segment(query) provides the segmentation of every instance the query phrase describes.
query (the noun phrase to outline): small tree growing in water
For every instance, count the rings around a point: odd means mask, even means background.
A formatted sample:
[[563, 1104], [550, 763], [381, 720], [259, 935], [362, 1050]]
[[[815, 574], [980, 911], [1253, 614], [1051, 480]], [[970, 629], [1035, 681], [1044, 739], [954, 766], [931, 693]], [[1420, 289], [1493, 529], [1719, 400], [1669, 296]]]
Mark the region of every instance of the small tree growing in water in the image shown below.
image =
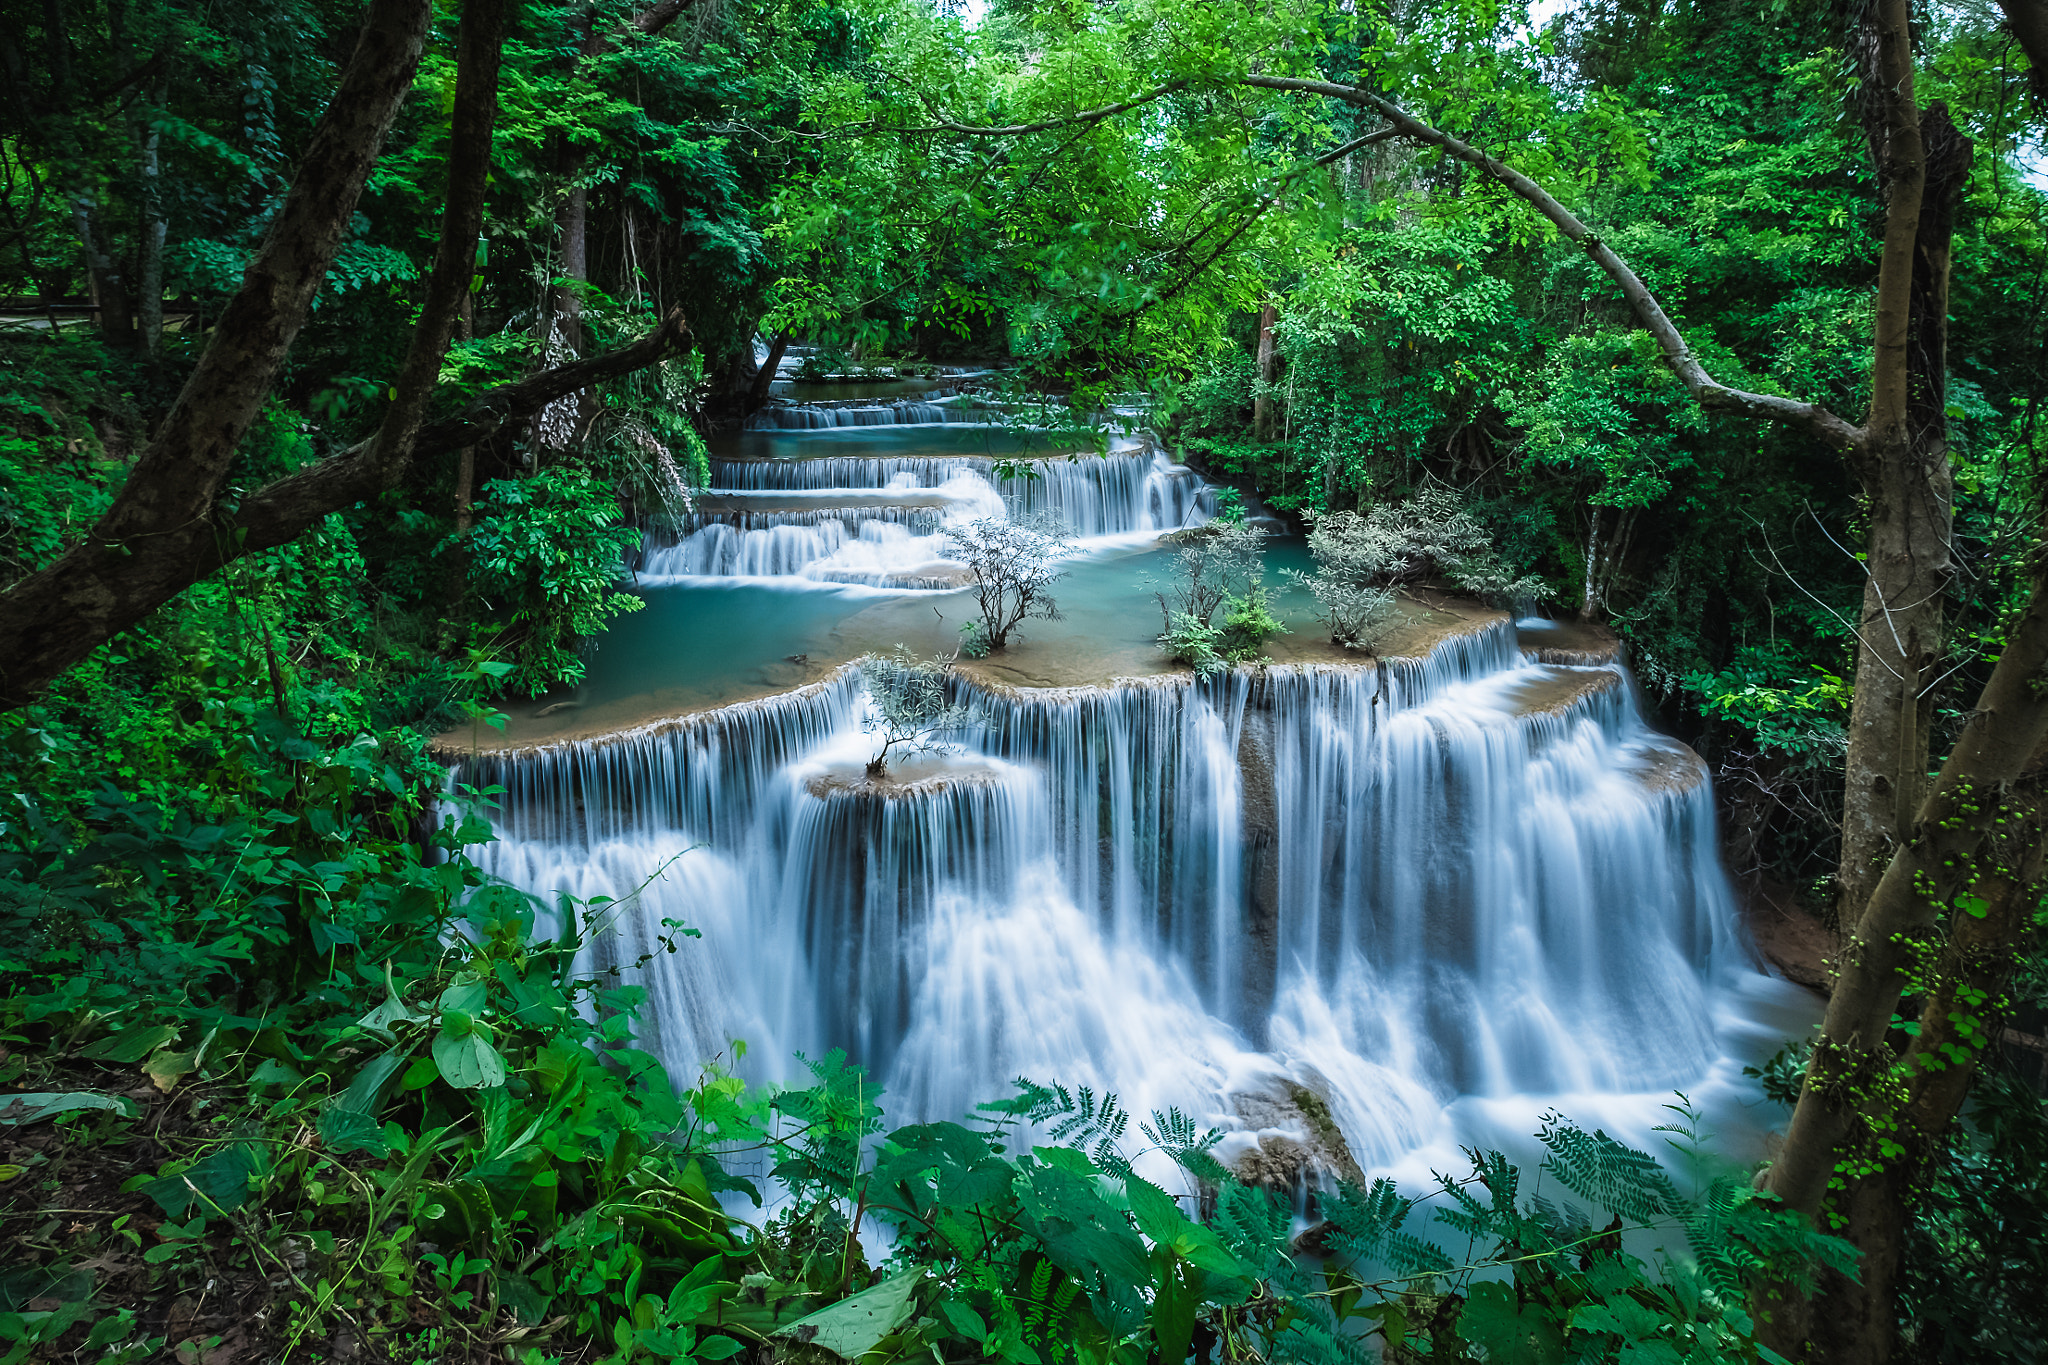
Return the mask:
[[1016, 628], [1026, 619], [1060, 620], [1056, 602], [1050, 595], [1051, 586], [1066, 575], [1056, 565], [1071, 549], [1071, 536], [1056, 518], [1040, 513], [1009, 520], [991, 517], [945, 528], [950, 556], [965, 565], [972, 575], [980, 619], [970, 626], [963, 649], [973, 658], [1005, 647]]
[[1430, 485], [1400, 504], [1382, 504], [1363, 514], [1343, 510], [1315, 517], [1308, 544], [1317, 566], [1314, 575], [1288, 569], [1288, 575], [1309, 589], [1321, 603], [1335, 643], [1371, 651], [1384, 630], [1396, 586], [1440, 574], [1464, 591], [1500, 604], [1550, 595], [1550, 589], [1538, 576], [1517, 576], [1498, 556], [1483, 525], [1466, 510], [1454, 489]]
[[892, 749], [907, 753], [946, 752], [955, 747], [937, 739], [938, 733], [965, 729], [979, 722], [975, 710], [948, 698], [948, 687], [953, 671], [951, 657], [921, 658], [899, 644], [891, 654], [865, 656], [860, 665], [873, 704], [861, 723], [864, 733], [881, 736], [882, 746], [870, 759], [865, 770], [870, 781], [884, 777]]
[[1261, 660], [1264, 641], [1282, 627], [1272, 613], [1262, 581], [1264, 530], [1244, 522], [1218, 522], [1165, 536], [1165, 543], [1177, 549], [1169, 581], [1149, 580], [1161, 608], [1164, 628], [1158, 642], [1170, 657], [1193, 667], [1198, 674], [1209, 675], [1235, 663]]

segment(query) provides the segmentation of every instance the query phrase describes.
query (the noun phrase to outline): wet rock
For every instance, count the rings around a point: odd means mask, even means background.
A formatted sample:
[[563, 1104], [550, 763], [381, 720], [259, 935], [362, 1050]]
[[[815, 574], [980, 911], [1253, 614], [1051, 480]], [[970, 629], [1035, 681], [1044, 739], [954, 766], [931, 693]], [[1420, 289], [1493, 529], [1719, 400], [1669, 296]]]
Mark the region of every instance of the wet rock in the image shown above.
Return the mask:
[[1257, 1133], [1257, 1145], [1238, 1156], [1232, 1164], [1236, 1176], [1249, 1185], [1291, 1195], [1339, 1180], [1362, 1182], [1363, 1176], [1323, 1096], [1290, 1078], [1275, 1077], [1267, 1088], [1236, 1094], [1232, 1105], [1247, 1128]]

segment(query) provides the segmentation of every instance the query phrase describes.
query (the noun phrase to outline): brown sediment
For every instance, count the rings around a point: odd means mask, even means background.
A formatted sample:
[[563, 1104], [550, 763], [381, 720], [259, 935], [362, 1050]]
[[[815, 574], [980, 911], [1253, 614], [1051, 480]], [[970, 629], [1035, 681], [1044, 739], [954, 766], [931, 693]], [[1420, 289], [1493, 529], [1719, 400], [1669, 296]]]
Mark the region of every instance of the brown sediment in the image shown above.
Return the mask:
[[[712, 697], [692, 688], [651, 691], [615, 703], [566, 705], [558, 692], [529, 702], [500, 703], [512, 720], [507, 732], [478, 725], [444, 733], [433, 742], [435, 755], [449, 761], [474, 753], [507, 755], [654, 732], [735, 705], [749, 705], [816, 687], [865, 655], [902, 646], [927, 657], [951, 655], [960, 642], [960, 626], [978, 615], [968, 600], [890, 598], [847, 617], [830, 631], [831, 649], [788, 658], [769, 667], [763, 680], [733, 684]], [[1065, 627], [1061, 622], [1031, 621], [1009, 648], [986, 659], [958, 659], [959, 672], [974, 685], [993, 692], [1090, 688], [1189, 678], [1189, 668], [1167, 660], [1156, 645], [1156, 619], [1145, 604], [1138, 603], [1118, 620], [1130, 622], [1119, 638]], [[1485, 630], [1507, 620], [1504, 614], [1474, 602], [1427, 593], [1396, 603], [1400, 619], [1384, 635], [1379, 658], [1423, 658], [1453, 639]], [[1332, 644], [1320, 635], [1290, 634], [1268, 641], [1268, 661], [1275, 665], [1375, 668], [1376, 656]]]
[[1622, 662], [1621, 642], [1605, 624], [1575, 620], [1557, 620], [1538, 630], [1520, 632], [1518, 638], [1523, 654], [1539, 663], [1587, 667]]
[[1831, 991], [1830, 960], [1837, 947], [1835, 935], [1802, 903], [1794, 890], [1781, 884], [1762, 879], [1748, 881], [1738, 886], [1741, 917], [1756, 948], [1769, 967], [1786, 979], [1826, 997]]
[[1646, 750], [1635, 772], [1646, 787], [1657, 792], [1676, 795], [1691, 791], [1706, 783], [1709, 773], [1705, 762], [1690, 748], [1676, 741], [1666, 741]]
[[740, 490], [717, 490], [696, 494], [692, 501], [694, 514], [700, 519], [731, 515], [786, 512], [823, 512], [841, 509], [869, 509], [896, 507], [944, 510], [959, 501], [934, 489], [916, 489], [893, 493], [882, 491], [867, 492], [780, 490], [757, 493]]
[[1583, 670], [1553, 665], [1529, 680], [1516, 686], [1510, 695], [1515, 713], [1524, 716], [1567, 713], [1597, 694], [1618, 690], [1621, 684], [1620, 674], [1603, 669]]
[[[839, 679], [848, 665], [835, 663], [792, 663], [790, 667], [810, 675], [806, 681], [792, 685], [765, 684], [714, 700], [662, 705], [663, 693], [644, 694], [645, 706], [610, 706], [586, 713], [543, 735], [510, 735], [481, 725], [441, 733], [430, 742], [429, 751], [440, 762], [454, 762], [477, 754], [503, 758], [559, 752], [581, 743], [654, 737], [703, 725], [714, 725], [740, 709], [817, 694]], [[545, 705], [545, 696], [532, 704], [524, 718], [530, 721], [562, 705]]]
[[900, 768], [877, 776], [869, 775], [862, 764], [852, 764], [833, 768], [810, 777], [804, 786], [811, 795], [820, 799], [896, 800], [933, 794], [946, 789], [994, 785], [1000, 778], [994, 768], [971, 761], [936, 771], [904, 773]]

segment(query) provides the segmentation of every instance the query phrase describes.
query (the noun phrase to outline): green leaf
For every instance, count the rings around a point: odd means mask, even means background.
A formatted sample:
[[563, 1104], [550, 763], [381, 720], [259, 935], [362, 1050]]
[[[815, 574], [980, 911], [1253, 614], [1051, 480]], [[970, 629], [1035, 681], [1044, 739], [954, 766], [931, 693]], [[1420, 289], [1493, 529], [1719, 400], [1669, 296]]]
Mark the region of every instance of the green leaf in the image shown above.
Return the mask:
[[914, 1293], [924, 1279], [924, 1270], [918, 1268], [895, 1276], [780, 1329], [776, 1335], [829, 1350], [851, 1361], [874, 1349], [886, 1337], [908, 1320], [914, 1309]]
[[458, 1035], [445, 1028], [437, 1032], [432, 1047], [433, 1059], [447, 1083], [457, 1089], [487, 1089], [505, 1085], [507, 1070], [504, 1060], [482, 1032], [470, 1026]]
[[338, 1153], [361, 1151], [380, 1157], [388, 1155], [389, 1147], [380, 1124], [370, 1114], [332, 1104], [322, 1112], [319, 1121], [320, 1135], [329, 1148]]
[[386, 965], [386, 997], [384, 1002], [358, 1020], [359, 1025], [387, 1041], [396, 1041], [392, 1026], [399, 1023], [423, 1023], [429, 1016], [411, 1009], [400, 998], [391, 979], [390, 966]]
[[699, 1343], [694, 1352], [695, 1357], [700, 1360], [713, 1362], [727, 1359], [742, 1352], [745, 1348], [743, 1344], [731, 1337], [718, 1336]]
[[88, 1092], [39, 1092], [0, 1096], [0, 1124], [24, 1125], [74, 1112], [89, 1110], [111, 1111], [126, 1117], [134, 1117], [136, 1110], [132, 1102], [124, 1098], [101, 1095]]
[[1546, 1317], [1538, 1305], [1521, 1306], [1511, 1285], [1499, 1282], [1485, 1282], [1473, 1285], [1457, 1321], [1458, 1333], [1467, 1343], [1483, 1349], [1488, 1365], [1557, 1365], [1564, 1360], [1564, 1340], [1558, 1326]]
[[82, 1059], [128, 1064], [139, 1062], [147, 1055], [175, 1039], [179, 1033], [175, 1025], [137, 1026], [122, 1030], [83, 1048], [76, 1055]]
[[175, 1219], [194, 1209], [207, 1214], [232, 1211], [248, 1201], [253, 1180], [265, 1172], [268, 1165], [262, 1150], [256, 1143], [234, 1142], [216, 1150], [184, 1172], [155, 1178], [139, 1187]]

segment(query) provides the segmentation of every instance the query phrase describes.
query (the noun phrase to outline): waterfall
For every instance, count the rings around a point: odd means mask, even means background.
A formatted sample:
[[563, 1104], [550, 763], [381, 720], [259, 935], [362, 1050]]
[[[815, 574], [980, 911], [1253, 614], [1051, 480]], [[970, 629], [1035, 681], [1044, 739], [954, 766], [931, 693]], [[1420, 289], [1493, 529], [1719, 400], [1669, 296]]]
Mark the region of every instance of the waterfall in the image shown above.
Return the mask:
[[744, 1036], [758, 1077], [776, 1080], [792, 1054], [842, 1046], [883, 1080], [893, 1121], [956, 1117], [1019, 1074], [1116, 1090], [1133, 1110], [1171, 1104], [1232, 1124], [1234, 1099], [1284, 1076], [1324, 1093], [1359, 1162], [1371, 1168], [1443, 1136], [1443, 1108], [1462, 1097], [1655, 1092], [1698, 1081], [1719, 1059], [1709, 991], [1742, 956], [1728, 889], [1716, 861], [1710, 793], [1697, 758], [1645, 727], [1620, 666], [1550, 665], [1524, 658], [1505, 622], [1451, 638], [1423, 659], [1241, 670], [1207, 682], [1179, 675], [1103, 687], [1028, 691], [963, 684], [982, 721], [952, 737], [956, 753], [913, 761], [882, 785], [863, 782], [865, 694], [856, 668], [811, 687], [627, 734], [472, 761], [459, 780], [504, 786], [502, 836], [484, 861], [524, 887], [623, 897], [614, 956], [636, 960], [673, 917], [703, 929], [652, 981], [652, 1030], [676, 1070]]
[[942, 527], [982, 517], [1050, 514], [1081, 539], [1170, 531], [1205, 522], [1213, 510], [1213, 496], [1200, 477], [1156, 451], [1134, 448], [1099, 456], [1019, 461], [1022, 471], [997, 484], [997, 462], [991, 458], [826, 456], [798, 459], [724, 459], [713, 462], [713, 484], [674, 545], [649, 547], [642, 575], [657, 582], [687, 576], [775, 576], [920, 590], [958, 587], [958, 566], [948, 563]]
[[766, 407], [747, 420], [746, 429], [756, 431], [789, 430], [819, 430], [836, 428], [961, 423], [985, 424], [991, 415], [989, 409], [970, 405], [949, 405], [927, 401], [903, 401], [889, 404], [851, 405], [790, 404]]

